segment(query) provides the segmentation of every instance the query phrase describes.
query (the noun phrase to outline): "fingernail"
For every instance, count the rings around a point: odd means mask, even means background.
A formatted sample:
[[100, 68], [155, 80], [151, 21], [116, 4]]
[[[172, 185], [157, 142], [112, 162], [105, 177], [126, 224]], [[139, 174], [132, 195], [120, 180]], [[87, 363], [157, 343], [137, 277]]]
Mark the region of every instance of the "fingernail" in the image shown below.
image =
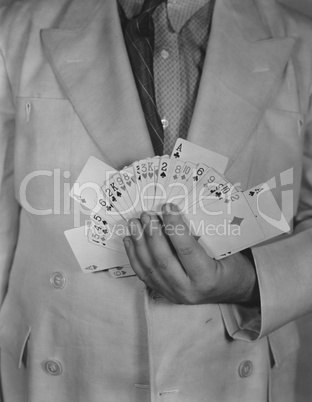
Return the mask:
[[172, 204], [170, 203], [166, 204], [164, 204], [162, 208], [163, 213], [166, 214], [171, 214], [172, 208]]
[[131, 246], [131, 242], [129, 238], [126, 237], [123, 239], [125, 247], [128, 248]]
[[141, 220], [144, 225], [148, 225], [150, 221], [151, 218], [150, 215], [145, 212], [141, 215]]

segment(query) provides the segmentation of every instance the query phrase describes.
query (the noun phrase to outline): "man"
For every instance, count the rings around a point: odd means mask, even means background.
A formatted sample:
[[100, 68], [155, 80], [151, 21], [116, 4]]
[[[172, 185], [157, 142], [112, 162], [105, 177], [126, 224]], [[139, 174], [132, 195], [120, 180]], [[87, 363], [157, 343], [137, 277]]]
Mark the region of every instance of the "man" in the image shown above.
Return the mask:
[[[295, 360], [299, 342], [293, 320], [311, 311], [311, 181], [311, 134], [309, 130], [309, 101], [312, 74], [311, 39], [311, 21], [274, 0], [216, 0], [205, 58], [187, 139], [228, 157], [227, 178], [246, 189], [288, 171], [286, 184], [293, 184], [296, 227], [293, 234], [252, 249], [247, 258], [240, 253], [217, 263], [210, 259], [191, 236], [167, 237], [148, 231], [150, 223], [160, 224], [152, 213], [132, 222], [133, 236], [125, 238], [125, 246], [137, 277], [114, 280], [105, 272], [87, 275], [82, 273], [64, 237], [64, 231], [74, 226], [75, 206], [69, 207], [67, 193], [91, 154], [117, 169], [155, 153], [129, 59], [125, 25], [132, 15], [127, 15], [126, 2], [111, 0], [60, 0], [56, 1], [11, 1], [0, 9], [0, 31], [1, 235], [1, 287], [3, 303], [0, 312], [1, 379], [3, 402], [98, 401], [128, 402], [168, 400], [190, 402], [213, 401], [294, 401]], [[182, 217], [166, 205], [164, 222], [183, 225]], [[155, 81], [156, 96], [161, 100], [162, 79]], [[170, 17], [169, 6], [174, 8], [175, 1], [158, 6]], [[276, 198], [281, 203], [281, 194], [276, 190]]]

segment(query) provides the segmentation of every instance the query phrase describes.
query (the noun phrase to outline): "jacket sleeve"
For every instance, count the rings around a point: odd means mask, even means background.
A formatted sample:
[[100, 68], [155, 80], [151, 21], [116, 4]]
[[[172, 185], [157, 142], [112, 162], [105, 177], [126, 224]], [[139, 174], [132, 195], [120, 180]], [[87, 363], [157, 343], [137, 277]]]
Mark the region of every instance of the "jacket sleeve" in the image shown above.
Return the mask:
[[14, 109], [13, 98], [10, 83], [7, 75], [5, 62], [3, 54], [0, 48], [0, 304], [3, 301], [7, 288], [8, 279], [18, 235], [19, 215], [19, 205], [16, 200], [14, 194]]
[[252, 251], [255, 262], [260, 292], [261, 306], [247, 308], [239, 305], [225, 305], [221, 306], [226, 328], [231, 336], [235, 339], [246, 340], [256, 340], [271, 333], [290, 322], [312, 312], [312, 299], [311, 295], [312, 283], [312, 104], [311, 100], [305, 127], [302, 165], [303, 169], [299, 205], [294, 221], [294, 230], [291, 236], [277, 240], [269, 244], [253, 247]]

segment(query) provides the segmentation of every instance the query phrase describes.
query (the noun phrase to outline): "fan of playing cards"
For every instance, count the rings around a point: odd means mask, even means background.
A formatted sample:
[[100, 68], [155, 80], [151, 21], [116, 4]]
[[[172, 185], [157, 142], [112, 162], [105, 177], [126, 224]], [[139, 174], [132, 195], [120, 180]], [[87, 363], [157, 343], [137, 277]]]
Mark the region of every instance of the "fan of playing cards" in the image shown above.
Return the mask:
[[223, 176], [228, 160], [223, 156], [182, 139], [178, 139], [171, 156], [157, 156], [137, 161], [118, 172], [95, 157], [90, 157], [69, 194], [77, 201], [90, 210], [90, 218], [84, 226], [66, 231], [65, 235], [83, 271], [90, 272], [108, 269], [113, 277], [120, 277], [134, 275], [123, 245], [123, 237], [129, 234], [127, 224], [129, 219], [139, 217], [142, 211], [155, 211], [161, 217], [161, 206], [166, 203], [172, 203], [178, 206], [191, 232], [212, 258], [220, 259], [289, 231], [289, 226], [266, 183], [245, 191], [233, 185]]

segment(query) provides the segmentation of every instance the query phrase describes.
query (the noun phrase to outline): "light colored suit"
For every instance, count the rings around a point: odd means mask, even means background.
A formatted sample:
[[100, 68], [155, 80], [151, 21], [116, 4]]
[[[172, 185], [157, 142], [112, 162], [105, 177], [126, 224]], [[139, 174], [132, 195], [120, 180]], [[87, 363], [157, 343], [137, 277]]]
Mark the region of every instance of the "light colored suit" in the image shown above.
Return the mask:
[[[1, 380], [4, 402], [126, 402], [169, 401], [190, 402], [293, 401], [294, 361], [299, 344], [294, 319], [311, 311], [312, 261], [312, 223], [311, 219], [312, 147], [307, 118], [312, 75], [312, 26], [310, 20], [271, 0], [217, 0], [210, 39], [193, 119], [187, 139], [230, 158], [226, 176], [233, 182], [240, 182], [244, 190], [293, 167], [295, 210], [299, 202], [298, 224], [295, 235], [253, 249], [261, 294], [261, 316], [256, 309], [227, 305], [180, 306], [172, 304], [146, 289], [136, 277], [113, 280], [107, 273], [83, 274], [64, 237], [64, 231], [74, 226], [73, 204], [70, 211], [62, 201], [90, 155], [94, 155], [117, 169], [138, 159], [153, 155], [153, 151], [124, 45], [115, 0], [38, 0], [12, 1], [0, 11], [0, 101], [1, 257], [1, 289], [4, 300], [0, 313]], [[39, 216], [27, 212], [24, 201], [20, 199], [20, 186], [26, 176], [36, 170], [42, 170], [41, 175], [30, 180], [26, 192], [28, 204], [37, 209], [54, 209], [54, 214]], [[276, 199], [281, 202], [280, 191], [275, 191]], [[61, 187], [61, 204], [56, 195]], [[70, 172], [70, 179], [64, 177], [64, 172]]]

